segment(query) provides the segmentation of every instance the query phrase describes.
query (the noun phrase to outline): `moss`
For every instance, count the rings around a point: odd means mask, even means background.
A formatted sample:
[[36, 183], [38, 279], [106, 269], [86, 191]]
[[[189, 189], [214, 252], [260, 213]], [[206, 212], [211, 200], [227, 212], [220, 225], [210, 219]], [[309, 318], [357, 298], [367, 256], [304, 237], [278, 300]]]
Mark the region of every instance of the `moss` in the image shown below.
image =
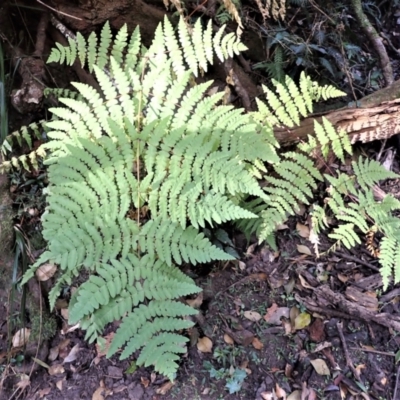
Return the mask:
[[50, 339], [55, 335], [57, 327], [57, 323], [54, 316], [44, 309], [40, 310], [35, 301], [32, 299], [30, 294], [28, 294], [28, 298], [27, 305], [29, 309], [31, 324], [31, 339], [36, 340], [40, 337], [40, 341], [44, 341]]
[[11, 205], [11, 201], [9, 197], [7, 192], [3, 193], [0, 186], [0, 259], [5, 254], [7, 254], [11, 252], [13, 242], [14, 238], [13, 223], [13, 218], [14, 214]]

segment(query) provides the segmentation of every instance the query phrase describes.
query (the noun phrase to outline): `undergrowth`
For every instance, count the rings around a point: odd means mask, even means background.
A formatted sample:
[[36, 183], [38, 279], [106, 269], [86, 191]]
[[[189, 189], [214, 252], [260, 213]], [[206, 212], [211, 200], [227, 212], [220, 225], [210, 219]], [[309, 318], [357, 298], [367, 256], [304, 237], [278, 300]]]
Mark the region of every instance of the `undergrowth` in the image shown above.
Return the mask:
[[[154, 366], [157, 371], [173, 379], [176, 373], [180, 356], [186, 352], [185, 330], [195, 325], [191, 317], [197, 311], [180, 301], [183, 297], [200, 291], [191, 278], [180, 271], [179, 266], [235, 258], [210, 242], [203, 229], [215, 228], [223, 222], [232, 221], [248, 235], [253, 233], [273, 246], [275, 228], [297, 210], [299, 203], [309, 204], [319, 181], [327, 180], [330, 185], [324, 206], [315, 204], [312, 219], [312, 240], [318, 253], [319, 233], [329, 228], [337, 246], [351, 247], [360, 241], [360, 235], [374, 229], [383, 235], [381, 257], [383, 284], [387, 287], [391, 273], [395, 268], [395, 281], [399, 281], [398, 220], [390, 213], [399, 208], [399, 202], [390, 196], [380, 203], [374, 200], [372, 188], [378, 180], [395, 177], [376, 162], [361, 159], [353, 164], [353, 174], [322, 175], [315, 166], [313, 156], [326, 157], [330, 150], [341, 160], [352, 150], [346, 134], [335, 130], [328, 120], [315, 124], [314, 134], [295, 151], [277, 152], [279, 147], [272, 130], [277, 125], [294, 126], [312, 111], [314, 102], [343, 94], [331, 86], [320, 86], [302, 74], [298, 85], [287, 76], [281, 84], [274, 80], [274, 89], [263, 88], [266, 102], [257, 99], [258, 111], [244, 114], [242, 110], [220, 104], [224, 93], [206, 94], [213, 82], [194, 85], [192, 80], [213, 61], [214, 53], [222, 61], [246, 49], [233, 34], [223, 35], [223, 27], [214, 35], [210, 23], [205, 29], [198, 20], [191, 34], [182, 19], [176, 33], [167, 18], [156, 30], [154, 41], [148, 49], [143, 46], [138, 28], [129, 36], [125, 25], [113, 39], [108, 23], [98, 39], [93, 32], [87, 40], [80, 34], [66, 47], [59, 45], [51, 53], [49, 62], [72, 64], [77, 58], [95, 74], [101, 91], [81, 83], [73, 83], [76, 92], [63, 91], [59, 100], [64, 106], [52, 108], [53, 119], [32, 125], [8, 137], [1, 150], [7, 155], [15, 140], [26, 139], [31, 146], [30, 130], [39, 136], [44, 128], [50, 140], [30, 154], [4, 162], [0, 167], [5, 171], [15, 168], [33, 168], [41, 157], [48, 169], [47, 206], [42, 218], [43, 236], [48, 244], [47, 249], [24, 275], [22, 283], [26, 283], [44, 262], [59, 265], [58, 279], [49, 296], [52, 308], [62, 288], [68, 285], [85, 270], [90, 270], [90, 276], [73, 295], [69, 307], [69, 323], [79, 322], [90, 342], [100, 339], [105, 326], [114, 320], [122, 320], [108, 351], [109, 358], [121, 348], [120, 359], [136, 354], [137, 365]], [[336, 226], [331, 230], [327, 215], [335, 216]]]

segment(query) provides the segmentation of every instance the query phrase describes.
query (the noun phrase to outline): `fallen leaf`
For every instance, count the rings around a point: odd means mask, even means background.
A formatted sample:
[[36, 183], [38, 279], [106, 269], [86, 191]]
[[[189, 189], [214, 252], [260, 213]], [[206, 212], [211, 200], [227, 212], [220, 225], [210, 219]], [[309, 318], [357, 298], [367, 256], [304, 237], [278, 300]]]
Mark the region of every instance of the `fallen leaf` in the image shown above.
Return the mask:
[[286, 400], [286, 391], [281, 388], [277, 382], [276, 384], [275, 391], [278, 398], [283, 398], [283, 400]]
[[33, 358], [31, 359], [39, 365], [45, 368], [45, 369], [49, 369], [50, 368], [48, 364], [47, 364], [41, 360], [35, 357], [31, 357]]
[[300, 390], [296, 390], [290, 394], [287, 398], [287, 400], [302, 400], [301, 393], [301, 391]]
[[142, 385], [146, 388], [149, 386], [150, 382], [150, 380], [144, 377], [141, 377], [141, 381]]
[[62, 308], [61, 310], [61, 314], [64, 319], [67, 320], [69, 319], [69, 312], [68, 308]]
[[15, 333], [12, 339], [12, 347], [19, 347], [23, 346], [28, 342], [31, 331], [30, 329], [26, 328], [22, 328]]
[[22, 391], [30, 385], [30, 380], [29, 376], [25, 374], [21, 374], [20, 377], [20, 381], [15, 385]]
[[59, 347], [57, 346], [50, 348], [49, 356], [48, 357], [49, 361], [53, 361], [57, 359], [59, 352]]
[[255, 337], [253, 333], [247, 330], [243, 329], [233, 334], [233, 332], [231, 332], [231, 335], [235, 342], [240, 345], [247, 346], [251, 344], [254, 338]]
[[316, 372], [320, 375], [330, 375], [330, 371], [326, 363], [323, 359], [316, 359], [310, 361], [314, 368]]
[[63, 362], [65, 363], [70, 362], [71, 362], [75, 361], [78, 355], [80, 349], [79, 344], [77, 344], [70, 350], [69, 354], [65, 358]]
[[96, 344], [95, 345], [97, 353], [97, 357], [102, 357], [106, 355], [109, 349], [112, 340], [114, 336], [114, 332], [112, 332], [107, 335], [98, 339]]
[[40, 399], [41, 398], [45, 396], [51, 392], [51, 387], [47, 387], [49, 388], [45, 388], [38, 391]]
[[290, 309], [289, 316], [291, 323], [294, 328], [295, 325], [295, 320], [298, 316], [300, 314], [300, 310], [296, 307], [291, 307]]
[[343, 274], [338, 273], [337, 276], [339, 280], [343, 283], [346, 283], [349, 279], [349, 277]]
[[240, 261], [238, 261], [238, 265], [240, 270], [242, 271], [246, 269], [246, 264], [244, 262]]
[[227, 334], [225, 332], [224, 337], [225, 344], [226, 343], [230, 345], [233, 345], [234, 344], [234, 340]]
[[310, 228], [305, 225], [298, 223], [296, 225], [296, 229], [301, 237], [308, 239], [310, 234]]
[[36, 276], [39, 281], [46, 281], [53, 277], [57, 269], [56, 265], [49, 263], [45, 263], [47, 264], [42, 264], [36, 271]]
[[157, 377], [156, 373], [154, 372], [152, 372], [150, 376], [150, 379], [151, 383], [154, 383]]
[[258, 350], [261, 350], [263, 348], [263, 344], [259, 339], [255, 337], [252, 342], [253, 347]]
[[261, 395], [262, 399], [265, 400], [276, 400], [276, 397], [274, 393], [270, 392], [262, 392]]
[[267, 313], [264, 316], [264, 318], [266, 321], [275, 313], [278, 308], [278, 305], [275, 303], [274, 303], [267, 309]]
[[186, 303], [190, 306], [194, 308], [199, 308], [203, 302], [203, 292], [200, 292], [198, 296], [194, 299], [190, 299], [186, 300]]
[[259, 321], [262, 317], [258, 312], [252, 311], [245, 311], [244, 313], [244, 317], [249, 320], [255, 322]]
[[307, 246], [303, 245], [297, 245], [297, 251], [300, 253], [308, 255], [310, 255], [311, 257], [312, 253], [311, 251]]
[[48, 370], [49, 375], [56, 375], [64, 373], [64, 368], [62, 364], [53, 364]]
[[64, 378], [57, 381], [56, 384], [56, 386], [61, 392], [63, 388], [63, 383], [64, 383], [66, 379], [64, 376]]
[[319, 343], [325, 340], [324, 324], [321, 318], [316, 318], [313, 323], [309, 326], [310, 339], [315, 342]]
[[299, 330], [303, 329], [309, 325], [311, 321], [311, 317], [309, 313], [303, 312], [304, 313], [300, 313], [295, 319], [294, 328], [295, 330]]
[[208, 337], [198, 338], [197, 346], [198, 350], [202, 352], [203, 353], [211, 353], [213, 344], [211, 340]]
[[[265, 316], [263, 317], [266, 322], [273, 325], [280, 325], [282, 324], [281, 320], [283, 317], [288, 319], [289, 317], [289, 308], [287, 307], [276, 307], [276, 304], [271, 306], [271, 308], [266, 310], [268, 311], [267, 312]], [[272, 310], [270, 309], [274, 307]]]
[[96, 389], [92, 396], [92, 400], [103, 400], [106, 398], [103, 395], [104, 392], [105, 394], [105, 388], [100, 386], [100, 387]]
[[173, 382], [169, 381], [165, 383], [157, 389], [156, 388], [156, 393], [162, 395], [166, 395], [167, 392], [171, 389], [174, 384]]
[[302, 275], [299, 275], [299, 277], [301, 284], [304, 288], [311, 289], [313, 289], [313, 285], [312, 287], [305, 279]]

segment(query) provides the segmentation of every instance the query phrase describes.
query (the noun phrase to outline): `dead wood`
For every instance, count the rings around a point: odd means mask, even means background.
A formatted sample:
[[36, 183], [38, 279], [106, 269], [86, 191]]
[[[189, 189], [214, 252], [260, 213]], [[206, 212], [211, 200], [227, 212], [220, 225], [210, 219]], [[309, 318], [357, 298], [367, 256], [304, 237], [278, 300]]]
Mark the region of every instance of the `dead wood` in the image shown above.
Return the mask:
[[363, 143], [381, 139], [387, 139], [399, 133], [400, 133], [400, 79], [388, 87], [369, 95], [358, 101], [358, 107], [343, 108], [324, 113], [314, 114], [303, 120], [300, 125], [293, 128], [281, 127], [274, 130], [277, 139], [281, 145], [289, 145], [306, 140], [308, 135], [313, 133], [314, 119], [321, 123], [322, 117], [327, 118], [336, 128], [345, 130], [348, 134], [352, 143], [359, 141]]
[[324, 313], [324, 308], [329, 316], [330, 314], [330, 307], [334, 307], [334, 311], [339, 311], [342, 313], [348, 314], [352, 319], [361, 320], [368, 322], [372, 321], [381, 325], [392, 329], [398, 331], [400, 330], [400, 317], [391, 314], [375, 312], [357, 303], [347, 300], [342, 294], [331, 290], [328, 285], [323, 285], [314, 289], [314, 294], [313, 298], [302, 298], [298, 295], [298, 300], [307, 307], [310, 306], [310, 309], [317, 307]]

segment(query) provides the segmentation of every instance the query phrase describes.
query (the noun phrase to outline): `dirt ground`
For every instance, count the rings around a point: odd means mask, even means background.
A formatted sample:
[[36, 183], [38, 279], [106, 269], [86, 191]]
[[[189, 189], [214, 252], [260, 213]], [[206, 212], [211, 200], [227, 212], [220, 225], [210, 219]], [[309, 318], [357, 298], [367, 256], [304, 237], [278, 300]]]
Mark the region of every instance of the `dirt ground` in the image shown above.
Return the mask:
[[[1, 400], [21, 398], [54, 400], [65, 399], [128, 399], [132, 400], [159, 399], [313, 399], [393, 399], [397, 369], [395, 358], [400, 342], [394, 331], [374, 322], [359, 320], [334, 307], [327, 308], [323, 314], [308, 311], [298, 299], [312, 296], [319, 279], [324, 280], [340, 294], [353, 283], [375, 275], [368, 267], [339, 258], [333, 254], [328, 258], [319, 259], [299, 253], [297, 246], [307, 242], [295, 231], [296, 222], [294, 218], [278, 236], [280, 253], [255, 245], [246, 248], [241, 263], [208, 266], [189, 271], [204, 290], [202, 297], [196, 299], [200, 311], [196, 327], [188, 333], [192, 343], [182, 361], [177, 378], [173, 384], [146, 368], [136, 368], [133, 359], [120, 361], [115, 357], [106, 360], [97, 346], [86, 344], [83, 332], [77, 328], [66, 334], [65, 320], [58, 310], [56, 334], [49, 343], [49, 356], [42, 360], [46, 367], [41, 366], [30, 376], [27, 387], [20, 383], [29, 375], [32, 362], [18, 358], [23, 352], [13, 354], [12, 361], [2, 369], [3, 376]], [[7, 348], [7, 321], [9, 298], [6, 290], [1, 290], [0, 358]], [[379, 303], [379, 311], [395, 315], [398, 311], [398, 297]], [[208, 337], [212, 347], [198, 349], [198, 337]], [[115, 330], [117, 324], [111, 324], [104, 334], [106, 338]], [[303, 324], [296, 322], [295, 315], [306, 315]], [[341, 317], [336, 316], [335, 311], [341, 311]]]

